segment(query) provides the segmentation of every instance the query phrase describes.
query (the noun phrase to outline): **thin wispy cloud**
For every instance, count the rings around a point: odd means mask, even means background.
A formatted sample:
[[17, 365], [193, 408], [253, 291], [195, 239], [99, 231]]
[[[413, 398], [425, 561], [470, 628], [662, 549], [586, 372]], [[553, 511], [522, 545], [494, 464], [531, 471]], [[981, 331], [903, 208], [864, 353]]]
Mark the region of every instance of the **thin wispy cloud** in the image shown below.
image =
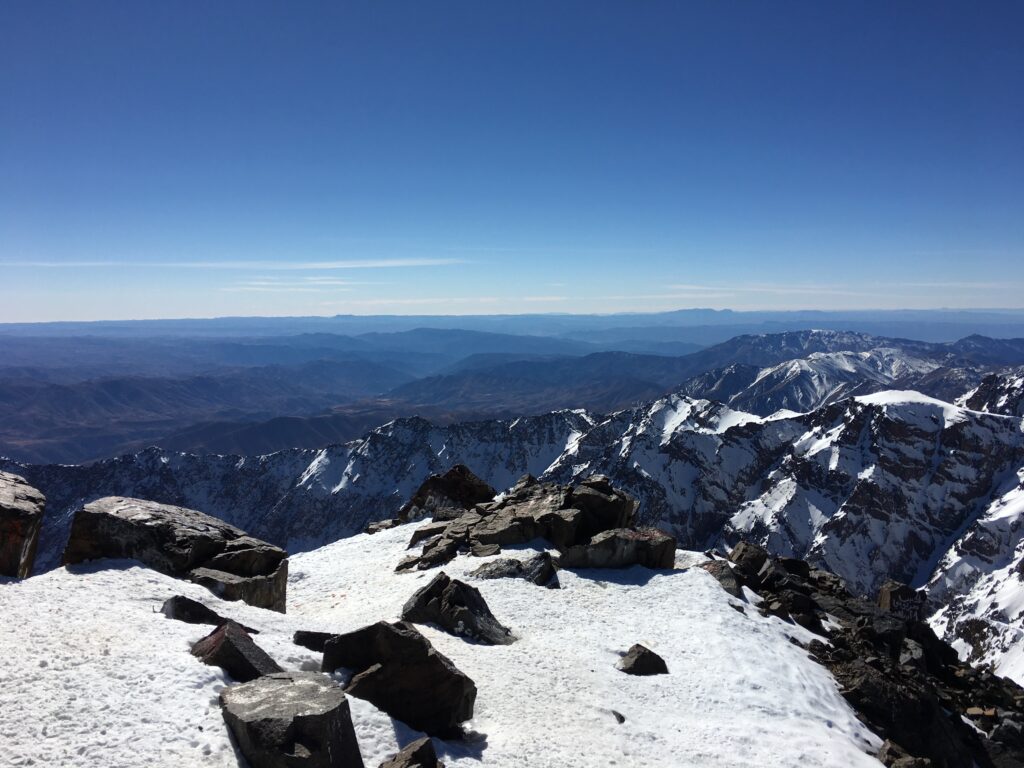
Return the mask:
[[379, 269], [448, 266], [468, 263], [463, 259], [440, 258], [395, 258], [328, 261], [287, 261], [257, 260], [231, 261], [149, 261], [131, 260], [75, 261], [21, 260], [0, 261], [0, 267], [43, 268], [62, 269], [119, 268], [137, 268], [144, 269], [163, 268], [186, 269], [244, 270], [293, 271], [368, 269]]

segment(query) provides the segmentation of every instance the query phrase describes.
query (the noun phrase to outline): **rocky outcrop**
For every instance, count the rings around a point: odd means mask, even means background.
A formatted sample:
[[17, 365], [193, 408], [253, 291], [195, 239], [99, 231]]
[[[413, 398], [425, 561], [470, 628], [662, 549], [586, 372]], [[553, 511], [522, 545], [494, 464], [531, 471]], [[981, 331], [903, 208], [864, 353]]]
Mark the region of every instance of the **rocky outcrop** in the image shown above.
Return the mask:
[[444, 764], [439, 761], [431, 739], [427, 738], [422, 738], [409, 744], [398, 753], [380, 765], [380, 768], [445, 768]]
[[[889, 740], [890, 764], [904, 766], [924, 765], [920, 760], [929, 760], [934, 768], [970, 765], [987, 766], [1014, 766], [1024, 764], [1024, 688], [1009, 680], [960, 662], [954, 649], [938, 638], [927, 624], [901, 610], [902, 603], [889, 601], [898, 610], [886, 610], [849, 592], [840, 577], [791, 558], [773, 558], [757, 546], [746, 544], [732, 551], [733, 573], [744, 585], [762, 596], [761, 612], [799, 623], [823, 636], [828, 642], [813, 640], [808, 647], [809, 652], [834, 675], [843, 694], [864, 721], [881, 737]], [[890, 592], [898, 594], [902, 587], [896, 584]], [[917, 599], [907, 595], [912, 605]]]
[[497, 553], [501, 546], [521, 544], [543, 538], [561, 550], [589, 543], [594, 536], [610, 529], [631, 526], [639, 503], [630, 496], [614, 489], [607, 478], [595, 475], [574, 486], [541, 483], [531, 476], [525, 476], [498, 501], [479, 505], [443, 526], [436, 522], [415, 532], [411, 544], [425, 541], [420, 554], [408, 557], [399, 564], [398, 570], [425, 569], [449, 562], [461, 551], [483, 556]]
[[655, 529], [637, 529], [617, 528], [596, 534], [587, 544], [573, 546], [565, 550], [559, 558], [559, 566], [563, 568], [619, 568], [638, 565], [654, 569], [670, 569], [674, 567], [676, 544], [674, 537]]
[[23, 578], [29, 577], [33, 567], [45, 505], [45, 499], [42, 493], [28, 484], [25, 479], [17, 475], [0, 471], [0, 576]]
[[399, 521], [414, 520], [429, 516], [437, 520], [454, 519], [478, 504], [491, 501], [496, 495], [496, 490], [471, 472], [465, 465], [457, 464], [444, 473], [429, 476], [400, 510], [398, 516]]
[[502, 558], [494, 560], [472, 571], [469, 575], [474, 578], [485, 580], [503, 578], [516, 578], [525, 580], [536, 585], [556, 589], [560, 587], [557, 575], [557, 569], [550, 554], [546, 551], [539, 553], [525, 561], [511, 558]]
[[926, 595], [922, 592], [913, 589], [907, 585], [890, 579], [880, 587], [877, 597], [877, 604], [882, 610], [887, 611], [905, 619], [919, 620], [923, 618], [926, 605]]
[[286, 604], [287, 554], [284, 550], [249, 536], [244, 531], [195, 510], [124, 497], [107, 497], [85, 505], [76, 513], [63, 559], [65, 565], [103, 558], [131, 558], [168, 575], [187, 579], [203, 585], [225, 600], [240, 600], [255, 606], [284, 612]]
[[503, 645], [512, 643], [515, 639], [509, 629], [505, 627], [495, 618], [478, 590], [462, 581], [450, 579], [443, 571], [414, 594], [405, 604], [402, 611], [402, 619], [409, 622], [435, 624], [449, 633], [486, 645]]
[[245, 630], [234, 621], [227, 621], [208, 635], [196, 642], [192, 647], [192, 654], [208, 665], [222, 668], [233, 678], [240, 682], [247, 682], [264, 675], [281, 672], [281, 668], [266, 652], [259, 648]]
[[307, 768], [364, 768], [353, 726], [348, 702], [341, 688], [327, 676], [316, 673], [274, 673], [252, 681], [227, 687], [219, 694], [223, 715], [234, 736], [239, 749], [252, 768], [294, 768], [301, 765]]
[[[192, 624], [205, 624], [219, 626], [229, 621], [202, 603], [184, 596], [179, 595], [168, 599], [161, 605], [161, 613], [168, 618]], [[258, 630], [239, 624], [248, 634], [258, 634]]]
[[430, 642], [410, 624], [379, 622], [352, 632], [332, 637], [325, 644], [322, 669], [328, 673], [344, 667], [355, 672], [345, 690], [348, 694], [367, 700], [390, 715], [412, 727], [432, 735], [443, 736], [457, 734], [461, 723], [472, 717], [477, 691], [475, 684], [448, 659], [434, 649]]
[[616, 664], [616, 668], [625, 673], [638, 676], [646, 676], [662, 674], [668, 674], [668, 668], [662, 657], [640, 644], [634, 644]]

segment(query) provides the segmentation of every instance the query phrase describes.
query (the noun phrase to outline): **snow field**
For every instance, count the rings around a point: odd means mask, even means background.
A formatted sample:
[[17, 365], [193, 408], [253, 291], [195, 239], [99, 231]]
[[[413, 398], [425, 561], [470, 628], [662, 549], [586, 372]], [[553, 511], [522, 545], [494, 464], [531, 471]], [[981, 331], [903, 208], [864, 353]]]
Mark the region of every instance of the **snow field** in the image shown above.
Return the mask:
[[[474, 581], [464, 576], [486, 560], [461, 556], [444, 569], [452, 577], [465, 578], [480, 589], [495, 615], [521, 639], [507, 647], [472, 645], [427, 626], [420, 628], [438, 648], [475, 681], [479, 690], [474, 719], [466, 725], [478, 736], [464, 743], [434, 741], [448, 766], [617, 766], [879, 766], [868, 753], [879, 745], [842, 699], [831, 676], [788, 638], [808, 639], [807, 631], [755, 613], [751, 606], [741, 615], [714, 579], [700, 569], [657, 573], [639, 568], [614, 571], [560, 572], [563, 590], [547, 590], [519, 580]], [[406, 599], [439, 571], [393, 574], [414, 525], [372, 535], [359, 535], [292, 558], [287, 616], [219, 600], [201, 588], [122, 561], [114, 568], [62, 569], [21, 582], [0, 584], [0, 655], [0, 764], [15, 766], [239, 766], [217, 703], [218, 690], [229, 682], [220, 670], [202, 664], [188, 653], [190, 644], [213, 628], [172, 621], [155, 612], [169, 595], [185, 594], [261, 631], [254, 640], [287, 669], [319, 668], [319, 656], [290, 642], [295, 629], [347, 631], [381, 619], [396, 620]], [[365, 765], [372, 768], [416, 735], [366, 702], [349, 697]], [[646, 678], [627, 676], [613, 668], [620, 654], [638, 641], [665, 657], [671, 674]], [[700, 558], [680, 553], [681, 567]], [[618, 725], [611, 710], [627, 718]]]

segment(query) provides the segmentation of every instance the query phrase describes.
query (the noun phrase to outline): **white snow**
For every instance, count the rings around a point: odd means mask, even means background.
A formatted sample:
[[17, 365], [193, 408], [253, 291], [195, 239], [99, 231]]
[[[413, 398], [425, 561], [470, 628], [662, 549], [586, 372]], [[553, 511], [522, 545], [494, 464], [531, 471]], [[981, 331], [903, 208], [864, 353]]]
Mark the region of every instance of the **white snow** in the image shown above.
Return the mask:
[[[806, 631], [754, 612], [738, 613], [721, 587], [702, 569], [658, 573], [637, 568], [615, 571], [561, 572], [563, 590], [546, 590], [515, 579], [476, 582], [496, 616], [512, 628], [520, 640], [503, 648], [473, 645], [426, 626], [421, 631], [478, 684], [475, 718], [467, 726], [483, 736], [468, 743], [434, 741], [448, 766], [619, 766], [878, 766], [870, 752], [880, 744], [856, 718], [838, 692], [835, 680], [787, 637], [808, 638]], [[57, 570], [25, 581], [0, 583], [0, 658], [0, 764], [14, 766], [238, 766], [217, 702], [217, 693], [228, 681], [220, 670], [202, 665], [188, 653], [189, 644], [211, 629], [169, 620], [154, 611], [172, 594], [185, 594], [262, 631], [254, 639], [287, 669], [316, 667], [320, 656], [290, 643], [294, 629], [347, 631], [381, 619], [395, 620], [404, 601], [437, 572], [393, 574], [412, 528], [405, 525], [373, 536], [359, 535], [292, 558], [287, 616], [218, 600], [201, 588], [123, 561], [112, 568], [90, 566]], [[349, 698], [365, 764], [372, 768], [416, 734], [363, 701]], [[613, 668], [619, 654], [638, 641], [665, 657], [671, 675], [643, 678], [629, 677]], [[459, 578], [483, 561], [461, 556], [444, 570]], [[700, 554], [679, 553], [681, 564], [699, 561]], [[627, 717], [617, 725], [612, 709]]]

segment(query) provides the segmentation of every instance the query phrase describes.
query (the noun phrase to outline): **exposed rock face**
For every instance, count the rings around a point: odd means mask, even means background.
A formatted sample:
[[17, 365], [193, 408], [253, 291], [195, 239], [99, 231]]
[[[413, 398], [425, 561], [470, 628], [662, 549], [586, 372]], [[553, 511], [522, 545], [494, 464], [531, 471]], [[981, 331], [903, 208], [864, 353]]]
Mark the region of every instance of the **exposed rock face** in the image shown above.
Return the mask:
[[422, 738], [411, 743], [394, 756], [381, 764], [380, 768], [444, 768], [444, 764], [438, 760], [431, 738]]
[[616, 664], [616, 668], [628, 674], [640, 676], [647, 676], [661, 674], [668, 674], [668, 669], [664, 660], [657, 654], [640, 644], [634, 644], [623, 657]]
[[233, 621], [227, 621], [205, 637], [196, 642], [192, 648], [192, 654], [208, 665], [221, 667], [233, 678], [240, 682], [247, 682], [264, 675], [283, 671], [266, 652], [259, 648], [242, 627]]
[[[828, 638], [829, 642], [811, 641], [809, 651], [836, 676], [844, 696], [873, 731], [890, 740], [886, 753], [891, 765], [918, 766], [926, 759], [936, 768], [971, 765], [1008, 766], [1024, 764], [1024, 689], [1013, 682], [960, 662], [956, 651], [937, 637], [926, 623], [880, 607], [849, 593], [840, 577], [788, 558], [771, 558], [761, 548], [748, 544], [733, 551], [736, 578], [763, 597], [762, 611], [796, 622]], [[839, 624], [827, 632], [821, 624], [826, 615]], [[973, 722], [974, 728], [964, 723], [963, 717]]]
[[253, 681], [227, 687], [219, 694], [224, 718], [234, 735], [240, 750], [252, 768], [364, 768], [351, 719], [350, 708], [342, 689], [328, 677], [318, 673], [276, 673], [261, 677]]
[[108, 497], [85, 505], [76, 514], [62, 562], [67, 565], [100, 558], [131, 558], [168, 575], [187, 579], [203, 585], [225, 600], [241, 600], [255, 606], [284, 612], [286, 602], [287, 554], [284, 550], [249, 536], [244, 531], [195, 510], [122, 497]]
[[23, 578], [29, 577], [33, 567], [45, 505], [44, 495], [31, 486], [20, 476], [0, 471], [0, 576]]
[[462, 550], [479, 555], [496, 553], [495, 546], [522, 544], [537, 539], [545, 539], [560, 549], [588, 543], [593, 536], [611, 528], [620, 528], [631, 525], [638, 505], [635, 499], [614, 489], [607, 477], [595, 476], [582, 481], [577, 486], [564, 486], [551, 483], [541, 483], [531, 476], [525, 476], [500, 501], [479, 505], [442, 527], [435, 523], [413, 534], [413, 544], [425, 539], [421, 554], [407, 558], [399, 564], [398, 570], [429, 568], [446, 563]]
[[367, 525], [364, 532], [371, 535], [379, 532], [393, 528], [402, 523], [400, 520], [392, 518], [372, 523]]
[[433, 735], [445, 736], [458, 732], [459, 724], [472, 717], [477, 692], [475, 684], [448, 659], [436, 651], [427, 639], [410, 624], [379, 622], [353, 632], [332, 637], [324, 646], [323, 671], [330, 672], [342, 667], [356, 671], [345, 690], [349, 694], [369, 701], [392, 716], [417, 729]]
[[904, 619], [920, 620], [923, 616], [926, 602], [925, 594], [911, 588], [905, 584], [891, 580], [884, 583], [878, 592], [877, 601], [878, 605], [882, 610], [890, 612]]
[[478, 504], [491, 501], [497, 493], [495, 489], [475, 475], [465, 465], [457, 464], [442, 474], [435, 474], [428, 477], [399, 512], [398, 519], [404, 521], [413, 520], [432, 515], [436, 520], [453, 519]]
[[515, 639], [508, 628], [504, 627], [492, 614], [479, 591], [466, 583], [450, 579], [443, 571], [412, 596], [403, 607], [402, 619], [409, 622], [436, 624], [451, 634], [463, 637], [486, 645], [502, 645], [512, 643]]
[[551, 555], [547, 552], [541, 552], [525, 561], [511, 558], [498, 559], [485, 564], [470, 573], [471, 577], [480, 579], [515, 578], [523, 579], [537, 585], [556, 589], [560, 587], [557, 575], [557, 570]]
[[[205, 624], [219, 626], [230, 620], [223, 617], [204, 604], [184, 596], [178, 595], [166, 600], [161, 607], [161, 611], [167, 618], [193, 624]], [[239, 624], [248, 634], [258, 634], [257, 630]]]
[[558, 561], [561, 568], [620, 568], [638, 564], [653, 569], [671, 569], [674, 565], [676, 543], [674, 538], [656, 529], [637, 529], [617, 528], [596, 534], [588, 544], [574, 546], [565, 550]]

